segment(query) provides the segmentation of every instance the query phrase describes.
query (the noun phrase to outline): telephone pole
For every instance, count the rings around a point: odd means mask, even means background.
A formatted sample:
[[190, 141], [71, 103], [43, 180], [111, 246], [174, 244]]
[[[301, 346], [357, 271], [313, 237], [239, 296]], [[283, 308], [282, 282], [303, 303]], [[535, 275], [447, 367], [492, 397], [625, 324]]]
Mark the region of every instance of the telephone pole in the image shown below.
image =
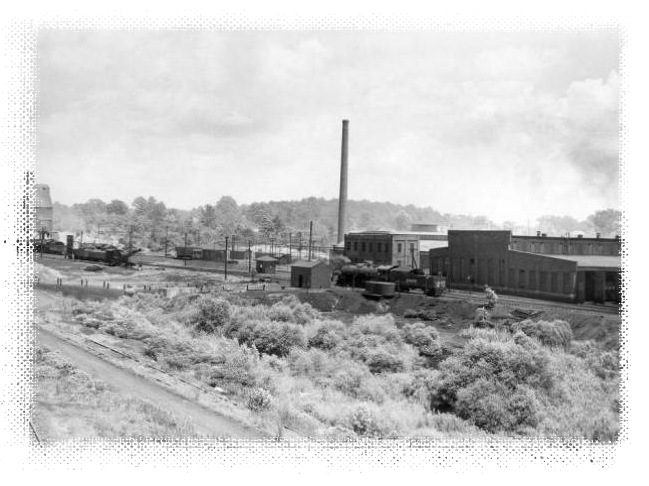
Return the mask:
[[166, 226], [165, 245], [165, 257], [167, 257], [168, 253], [168, 226]]
[[313, 221], [310, 221], [309, 237], [308, 256], [308, 261], [311, 261], [312, 255], [312, 241], [313, 225]]
[[249, 238], [248, 243], [248, 258], [249, 274], [251, 274], [251, 241]]
[[229, 238], [227, 235], [225, 238], [225, 252], [224, 259], [225, 263], [224, 270], [225, 268], [224, 275], [224, 279], [227, 280], [227, 274], [228, 254], [228, 242]]

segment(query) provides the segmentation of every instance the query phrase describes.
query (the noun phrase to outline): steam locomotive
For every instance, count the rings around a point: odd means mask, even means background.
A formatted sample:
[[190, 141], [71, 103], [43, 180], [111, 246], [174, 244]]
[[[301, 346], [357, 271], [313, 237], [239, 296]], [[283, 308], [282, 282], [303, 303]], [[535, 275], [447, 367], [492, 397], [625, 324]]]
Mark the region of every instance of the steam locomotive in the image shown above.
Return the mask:
[[338, 274], [337, 284], [341, 286], [365, 287], [368, 282], [390, 282], [394, 283], [397, 291], [402, 292], [408, 292], [415, 289], [421, 289], [426, 295], [433, 296], [439, 296], [446, 292], [446, 277], [435, 275], [427, 275], [420, 269], [403, 268], [396, 266], [376, 266], [368, 264], [350, 264], [342, 267]]
[[130, 256], [141, 251], [137, 249], [129, 251], [121, 250], [112, 246], [99, 244], [89, 247], [76, 248], [72, 250], [75, 259], [85, 260], [105, 263], [112, 266], [118, 265], [127, 264]]

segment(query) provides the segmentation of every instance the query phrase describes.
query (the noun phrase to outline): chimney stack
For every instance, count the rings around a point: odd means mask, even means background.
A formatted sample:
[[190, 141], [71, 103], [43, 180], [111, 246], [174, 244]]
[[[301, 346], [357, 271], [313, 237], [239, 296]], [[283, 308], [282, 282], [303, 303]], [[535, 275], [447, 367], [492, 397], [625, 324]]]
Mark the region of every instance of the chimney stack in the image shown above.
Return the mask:
[[349, 120], [342, 120], [342, 138], [341, 161], [340, 187], [339, 200], [338, 225], [338, 242], [343, 243], [344, 241], [346, 214], [347, 195], [348, 185], [348, 144]]

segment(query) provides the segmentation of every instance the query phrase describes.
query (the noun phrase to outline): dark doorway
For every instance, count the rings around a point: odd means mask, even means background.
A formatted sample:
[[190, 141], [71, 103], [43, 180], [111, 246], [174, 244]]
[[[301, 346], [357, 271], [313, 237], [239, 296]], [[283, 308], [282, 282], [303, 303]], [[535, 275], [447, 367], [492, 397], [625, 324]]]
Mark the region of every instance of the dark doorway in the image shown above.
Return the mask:
[[620, 303], [621, 299], [620, 286], [620, 274], [617, 272], [606, 272], [605, 287], [605, 300], [613, 302]]
[[303, 275], [298, 275], [298, 287], [301, 288], [304, 286], [304, 279]]
[[584, 294], [585, 301], [596, 301], [596, 295], [595, 291], [596, 285], [596, 273], [592, 271], [584, 271], [585, 281], [585, 296]]

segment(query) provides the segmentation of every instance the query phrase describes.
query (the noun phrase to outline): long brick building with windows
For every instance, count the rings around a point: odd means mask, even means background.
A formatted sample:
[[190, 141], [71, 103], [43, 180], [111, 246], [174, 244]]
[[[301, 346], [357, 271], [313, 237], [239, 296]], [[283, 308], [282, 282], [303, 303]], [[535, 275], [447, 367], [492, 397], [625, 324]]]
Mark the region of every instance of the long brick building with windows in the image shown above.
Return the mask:
[[469, 289], [488, 285], [498, 292], [538, 298], [576, 302], [591, 301], [600, 302], [611, 301], [620, 302], [621, 243], [619, 238], [566, 238], [548, 237], [540, 234], [535, 237], [523, 236], [512, 236], [510, 231], [472, 231], [450, 230], [448, 234], [448, 246], [429, 250], [430, 273], [446, 275], [451, 287]]

